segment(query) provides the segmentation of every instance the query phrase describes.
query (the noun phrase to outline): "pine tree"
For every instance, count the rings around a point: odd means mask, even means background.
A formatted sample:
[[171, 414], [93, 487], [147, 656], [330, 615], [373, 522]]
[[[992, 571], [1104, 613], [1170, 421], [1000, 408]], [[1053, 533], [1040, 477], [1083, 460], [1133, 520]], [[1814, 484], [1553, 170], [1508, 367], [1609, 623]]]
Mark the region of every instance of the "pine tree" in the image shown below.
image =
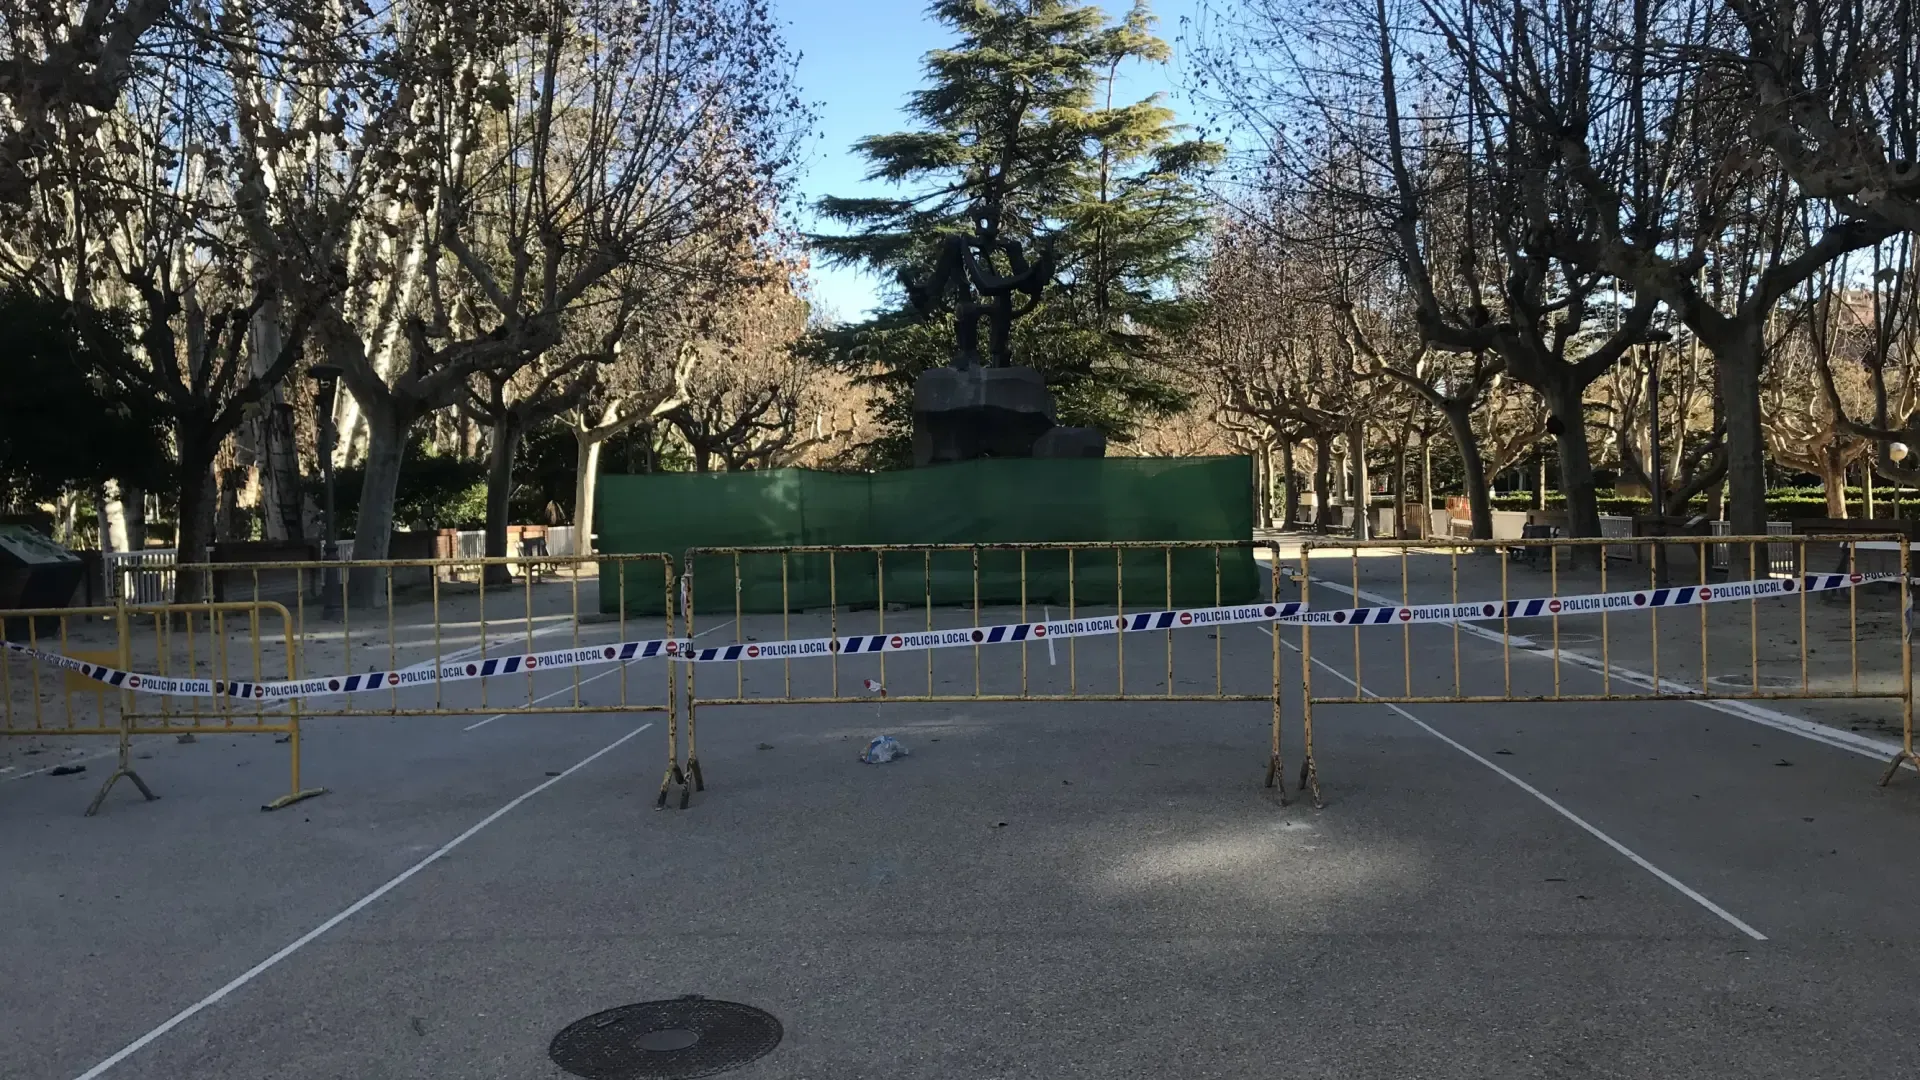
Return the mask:
[[[822, 198], [817, 210], [848, 231], [810, 238], [826, 260], [890, 275], [924, 275], [943, 239], [983, 222], [1032, 251], [1049, 244], [1057, 255], [1056, 280], [1035, 312], [1015, 323], [1014, 361], [1042, 371], [1058, 398], [1062, 424], [1096, 426], [1123, 442], [1143, 419], [1181, 408], [1184, 396], [1162, 376], [1158, 359], [1193, 320], [1175, 285], [1188, 269], [1208, 223], [1198, 179], [1222, 154], [1218, 144], [1190, 138], [1158, 96], [1117, 106], [1112, 97], [1122, 66], [1130, 62], [1164, 63], [1169, 53], [1143, 0], [1118, 24], [1080, 0], [937, 0], [930, 13], [959, 33], [956, 45], [927, 55], [928, 85], [909, 99], [916, 130], [867, 137], [853, 148], [870, 162], [868, 179], [889, 181], [905, 190], [895, 198]], [[911, 386], [919, 372], [949, 361], [952, 320], [925, 321], [909, 306], [902, 289], [891, 296], [893, 307], [866, 323], [839, 330], [827, 343], [838, 360], [868, 371], [886, 388], [878, 407], [888, 436], [873, 448], [873, 464], [898, 465], [908, 457]]]

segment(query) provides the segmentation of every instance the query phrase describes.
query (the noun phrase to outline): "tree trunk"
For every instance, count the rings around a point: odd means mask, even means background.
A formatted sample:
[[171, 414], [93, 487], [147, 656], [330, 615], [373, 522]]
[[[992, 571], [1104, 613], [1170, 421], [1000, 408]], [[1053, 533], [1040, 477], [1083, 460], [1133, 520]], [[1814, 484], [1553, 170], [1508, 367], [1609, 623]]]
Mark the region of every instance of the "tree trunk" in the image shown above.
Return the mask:
[[1826, 505], [1827, 517], [1837, 519], [1844, 519], [1849, 516], [1846, 495], [1846, 469], [1837, 446], [1829, 445], [1822, 454], [1820, 474]]
[[[212, 543], [217, 499], [212, 464], [219, 444], [183, 422], [176, 434], [179, 463], [176, 474], [178, 482], [178, 521], [175, 550], [175, 565], [181, 567], [203, 565], [207, 559], [207, 548]], [[184, 604], [209, 600], [206, 573], [180, 570], [174, 574], [174, 602]]]
[[1263, 440], [1256, 447], [1253, 463], [1255, 486], [1255, 517], [1257, 526], [1263, 529], [1270, 529], [1273, 523], [1272, 504], [1272, 451], [1271, 444]]
[[1547, 510], [1547, 479], [1548, 475], [1547, 458], [1544, 452], [1536, 447], [1535, 454], [1536, 468], [1535, 472], [1534, 509], [1542, 511]]
[[1406, 481], [1410, 435], [1409, 428], [1403, 425], [1396, 441], [1394, 451], [1392, 481], [1395, 528], [1396, 537], [1409, 537], [1409, 505]]
[[1298, 484], [1296, 472], [1295, 451], [1293, 440], [1289, 438], [1282, 442], [1283, 492], [1283, 502], [1281, 528], [1290, 531], [1299, 528], [1298, 499]]
[[246, 469], [238, 467], [221, 471], [219, 485], [214, 541], [241, 540], [251, 540], [250, 514], [243, 514], [239, 504], [240, 491], [246, 486], [248, 475]]
[[1252, 524], [1255, 531], [1266, 527], [1265, 519], [1266, 509], [1262, 488], [1264, 483], [1263, 466], [1259, 445], [1257, 444], [1248, 455], [1250, 470], [1250, 493], [1252, 500]]
[[[510, 414], [491, 425], [492, 444], [490, 452], [487, 485], [487, 517], [485, 527], [485, 554], [489, 559], [508, 556], [508, 535], [514, 458], [523, 432], [516, 418]], [[508, 585], [513, 581], [512, 568], [505, 564], [487, 564], [484, 573], [488, 585]]]
[[1874, 468], [1871, 456], [1862, 459], [1861, 467], [1862, 477], [1862, 496], [1863, 518], [1870, 521], [1876, 517], [1876, 495], [1874, 485]]
[[[1580, 388], [1557, 387], [1544, 395], [1551, 413], [1562, 428], [1556, 435], [1560, 468], [1561, 489], [1565, 497], [1569, 537], [1594, 538], [1600, 535], [1596, 487], [1584, 412], [1583, 393]], [[1573, 548], [1576, 565], [1598, 565], [1599, 549], [1591, 547]]]
[[[1471, 539], [1492, 539], [1490, 492], [1484, 462], [1472, 425], [1472, 411], [1470, 403], [1463, 401], [1450, 401], [1442, 410], [1448, 422], [1449, 432], [1463, 463], [1463, 485], [1470, 505], [1471, 529]], [[1431, 483], [1430, 464], [1427, 483]]]
[[1356, 422], [1351, 428], [1347, 438], [1348, 454], [1351, 464], [1352, 492], [1349, 503], [1353, 516], [1351, 523], [1351, 534], [1354, 539], [1363, 541], [1371, 538], [1371, 492], [1366, 460], [1365, 422]]
[[592, 538], [595, 521], [595, 504], [599, 466], [604, 440], [590, 437], [576, 428], [576, 477], [573, 521], [575, 540], [574, 554], [587, 555], [593, 552]]
[[141, 489], [122, 485], [116, 481], [109, 481], [102, 489], [103, 548], [118, 551], [139, 551], [146, 547], [146, 535], [144, 505], [144, 493]]
[[113, 534], [110, 525], [108, 511], [109, 500], [107, 494], [108, 484], [102, 483], [91, 490], [90, 496], [96, 511], [98, 539], [98, 546], [104, 556], [115, 551]]
[[1422, 513], [1420, 521], [1420, 534], [1422, 538], [1427, 538], [1431, 532], [1433, 506], [1432, 459], [1431, 433], [1423, 430], [1421, 437], [1422, 459], [1421, 488]]
[[[264, 399], [256, 419], [252, 421], [263, 538], [269, 540], [303, 540], [303, 505], [304, 501], [291, 407], [284, 403], [282, 387], [277, 384]], [[283, 335], [276, 303], [269, 304], [256, 314], [250, 328], [250, 372], [257, 378], [265, 375], [283, 348]]]
[[[387, 559], [390, 548], [395, 500], [409, 434], [417, 417], [415, 410], [385, 402], [362, 407], [368, 435], [363, 481], [358, 504], [353, 553], [355, 562]], [[348, 575], [348, 600], [354, 606], [373, 607], [379, 597], [381, 576], [373, 571]], [[342, 534], [337, 520], [334, 524], [336, 536]]]
[[1729, 339], [1707, 342], [1713, 354], [1715, 371], [1726, 420], [1726, 442], [1730, 529], [1736, 535], [1765, 535], [1767, 512], [1764, 442], [1759, 395], [1762, 356], [1759, 325], [1737, 328]]
[[1315, 451], [1313, 486], [1315, 501], [1313, 524], [1316, 529], [1326, 529], [1332, 521], [1333, 463], [1332, 437], [1317, 434], [1314, 441]]

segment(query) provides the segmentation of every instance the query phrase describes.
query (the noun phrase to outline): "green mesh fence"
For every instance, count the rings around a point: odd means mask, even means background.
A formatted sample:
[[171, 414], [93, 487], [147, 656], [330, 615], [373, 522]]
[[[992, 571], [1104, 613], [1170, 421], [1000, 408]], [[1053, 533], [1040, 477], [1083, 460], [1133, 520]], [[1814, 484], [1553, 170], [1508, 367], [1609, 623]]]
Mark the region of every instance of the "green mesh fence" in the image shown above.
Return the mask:
[[[596, 513], [599, 551], [607, 553], [668, 552], [680, 561], [691, 547], [736, 547], [1147, 541], [1249, 541], [1252, 528], [1250, 459], [1242, 457], [1174, 459], [986, 460], [925, 469], [873, 474], [841, 474], [792, 469], [759, 472], [602, 477]], [[985, 550], [977, 552], [739, 555], [740, 607], [758, 613], [795, 609], [826, 607], [830, 596], [843, 605], [891, 604], [953, 606], [1018, 604], [1023, 600], [1020, 552]], [[1025, 554], [1024, 600], [1033, 605], [1112, 605], [1118, 600], [1130, 609], [1248, 602], [1264, 594], [1250, 549], [1153, 550], [1082, 550], [1070, 557], [1064, 550]], [[735, 556], [708, 553], [694, 560], [697, 612], [733, 612]], [[645, 583], [636, 577], [623, 590], [628, 614], [657, 614], [662, 603], [657, 578]], [[623, 595], [617, 570], [602, 564], [600, 610], [618, 611]]]

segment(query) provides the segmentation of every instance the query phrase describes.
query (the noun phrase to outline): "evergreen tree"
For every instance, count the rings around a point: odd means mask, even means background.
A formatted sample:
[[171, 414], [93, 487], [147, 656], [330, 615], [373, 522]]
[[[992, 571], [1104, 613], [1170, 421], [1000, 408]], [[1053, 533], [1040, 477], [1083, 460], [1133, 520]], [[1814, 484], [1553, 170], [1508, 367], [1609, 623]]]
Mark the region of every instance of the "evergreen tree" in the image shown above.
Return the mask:
[[62, 491], [118, 480], [138, 487], [165, 486], [170, 468], [162, 414], [120, 375], [127, 365], [131, 334], [123, 319], [59, 299], [12, 289], [0, 291], [0, 339], [8, 344], [0, 360], [0, 440], [0, 510], [27, 509], [57, 499]]
[[[1014, 361], [1041, 370], [1058, 397], [1062, 424], [1096, 426], [1123, 441], [1144, 417], [1178, 410], [1185, 398], [1161, 373], [1159, 359], [1193, 318], [1175, 286], [1192, 261], [1207, 224], [1199, 177], [1222, 154], [1219, 145], [1189, 138], [1159, 97], [1115, 105], [1114, 85], [1127, 62], [1164, 63], [1170, 53], [1144, 0], [1113, 25], [1099, 8], [1076, 0], [937, 0], [930, 13], [957, 31], [960, 41], [925, 58], [929, 84], [909, 99], [917, 130], [867, 137], [854, 146], [870, 163], [868, 176], [906, 189], [898, 197], [821, 199], [817, 210], [847, 231], [811, 237], [824, 259], [893, 275], [925, 275], [943, 239], [984, 223], [1031, 250], [1051, 245], [1059, 269], [1037, 310], [1015, 323]], [[898, 465], [909, 457], [911, 387], [919, 372], [948, 362], [953, 338], [951, 318], [927, 322], [909, 306], [901, 289], [878, 318], [834, 332], [825, 343], [837, 359], [870, 372], [885, 389], [877, 407], [888, 434], [872, 451], [874, 465]]]

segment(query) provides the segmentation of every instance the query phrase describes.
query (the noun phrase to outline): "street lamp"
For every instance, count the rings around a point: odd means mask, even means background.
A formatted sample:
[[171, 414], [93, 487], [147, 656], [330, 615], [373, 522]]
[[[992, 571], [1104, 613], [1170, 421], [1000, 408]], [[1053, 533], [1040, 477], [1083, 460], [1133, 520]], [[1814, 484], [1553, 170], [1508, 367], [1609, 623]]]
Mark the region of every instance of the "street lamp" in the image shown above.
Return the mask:
[[342, 615], [336, 539], [333, 455], [335, 441], [334, 406], [342, 370], [334, 365], [321, 363], [311, 366], [308, 373], [315, 383], [317, 439], [324, 491], [322, 514], [323, 542], [323, 619], [340, 619]]
[[[1909, 448], [1905, 443], [1895, 442], [1889, 446], [1889, 455], [1892, 461], [1897, 464], [1902, 463], [1907, 457], [1909, 453]], [[1900, 503], [1904, 485], [1903, 479], [1897, 478], [1894, 499], [1894, 516], [1897, 522], [1901, 517], [1901, 510]]]

